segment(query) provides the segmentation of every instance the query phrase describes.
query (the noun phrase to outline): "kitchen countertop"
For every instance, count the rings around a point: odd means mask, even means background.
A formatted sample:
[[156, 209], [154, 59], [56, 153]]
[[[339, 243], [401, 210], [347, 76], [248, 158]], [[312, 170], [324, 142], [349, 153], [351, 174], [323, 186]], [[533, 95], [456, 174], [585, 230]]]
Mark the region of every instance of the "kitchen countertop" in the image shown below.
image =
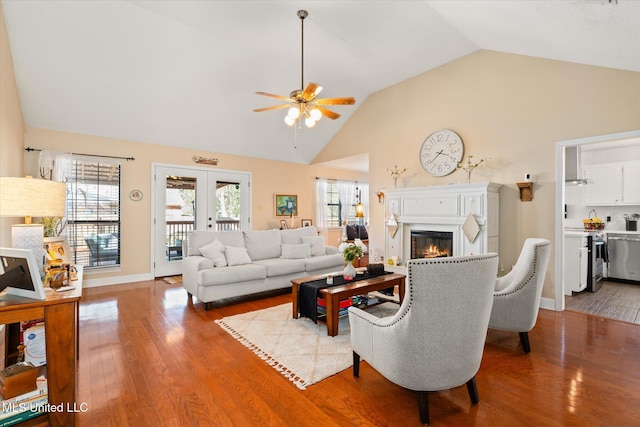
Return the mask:
[[640, 235], [640, 231], [634, 231], [616, 230], [605, 230], [605, 233], [610, 234], [619, 234], [636, 235]]

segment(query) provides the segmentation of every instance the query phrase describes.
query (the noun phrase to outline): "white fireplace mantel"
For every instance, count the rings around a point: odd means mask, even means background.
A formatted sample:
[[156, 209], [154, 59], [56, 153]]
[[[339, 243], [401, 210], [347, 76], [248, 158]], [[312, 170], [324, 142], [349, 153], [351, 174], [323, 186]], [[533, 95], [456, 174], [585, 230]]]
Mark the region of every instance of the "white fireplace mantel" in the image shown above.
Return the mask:
[[[385, 259], [398, 258], [403, 266], [410, 257], [410, 233], [412, 229], [453, 232], [453, 256], [478, 254], [490, 252], [498, 252], [499, 244], [499, 191], [502, 185], [490, 182], [477, 183], [441, 185], [437, 186], [399, 188], [385, 190], [385, 224], [393, 217], [398, 225], [397, 231], [393, 237], [389, 231], [385, 231]], [[471, 212], [480, 229], [478, 235], [471, 241], [465, 236], [463, 225]]]

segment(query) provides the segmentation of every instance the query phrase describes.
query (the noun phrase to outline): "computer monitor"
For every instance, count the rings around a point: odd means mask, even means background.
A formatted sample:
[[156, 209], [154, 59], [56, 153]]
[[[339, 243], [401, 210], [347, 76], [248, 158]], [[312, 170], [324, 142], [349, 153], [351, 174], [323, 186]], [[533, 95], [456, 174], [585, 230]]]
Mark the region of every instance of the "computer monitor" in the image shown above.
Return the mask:
[[44, 289], [37, 265], [35, 255], [32, 250], [7, 248], [0, 248], [0, 293], [0, 301], [4, 295], [13, 295], [42, 300], [46, 299]]

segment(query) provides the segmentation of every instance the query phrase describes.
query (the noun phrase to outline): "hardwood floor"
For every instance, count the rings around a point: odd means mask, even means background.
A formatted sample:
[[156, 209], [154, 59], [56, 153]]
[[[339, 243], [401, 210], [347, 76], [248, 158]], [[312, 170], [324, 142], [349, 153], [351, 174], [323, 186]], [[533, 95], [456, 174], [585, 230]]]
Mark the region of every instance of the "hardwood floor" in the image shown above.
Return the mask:
[[[182, 286], [158, 280], [84, 290], [80, 313], [80, 350], [77, 402], [87, 404], [88, 412], [77, 414], [77, 425], [82, 426], [384, 426], [420, 426], [415, 393], [392, 384], [363, 362], [357, 380], [349, 369], [301, 391], [216, 325], [214, 319], [289, 302], [292, 294], [283, 293], [216, 304], [211, 311], [205, 312], [203, 304], [189, 302]], [[531, 354], [522, 353], [517, 334], [489, 330], [483, 362], [477, 377], [480, 404], [471, 406], [465, 385], [449, 391], [430, 394], [431, 426], [504, 426], [525, 425], [548, 426], [640, 426], [640, 326], [570, 311], [559, 313], [541, 309], [537, 326], [530, 332]]]

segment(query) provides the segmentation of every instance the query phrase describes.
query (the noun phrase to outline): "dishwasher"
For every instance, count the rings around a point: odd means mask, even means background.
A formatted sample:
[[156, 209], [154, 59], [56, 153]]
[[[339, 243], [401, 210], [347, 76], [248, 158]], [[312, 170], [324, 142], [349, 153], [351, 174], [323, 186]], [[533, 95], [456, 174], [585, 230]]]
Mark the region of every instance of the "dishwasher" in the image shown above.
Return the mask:
[[640, 234], [625, 234], [607, 233], [607, 242], [609, 257], [609, 263], [608, 274], [609, 278], [618, 279], [640, 283]]

